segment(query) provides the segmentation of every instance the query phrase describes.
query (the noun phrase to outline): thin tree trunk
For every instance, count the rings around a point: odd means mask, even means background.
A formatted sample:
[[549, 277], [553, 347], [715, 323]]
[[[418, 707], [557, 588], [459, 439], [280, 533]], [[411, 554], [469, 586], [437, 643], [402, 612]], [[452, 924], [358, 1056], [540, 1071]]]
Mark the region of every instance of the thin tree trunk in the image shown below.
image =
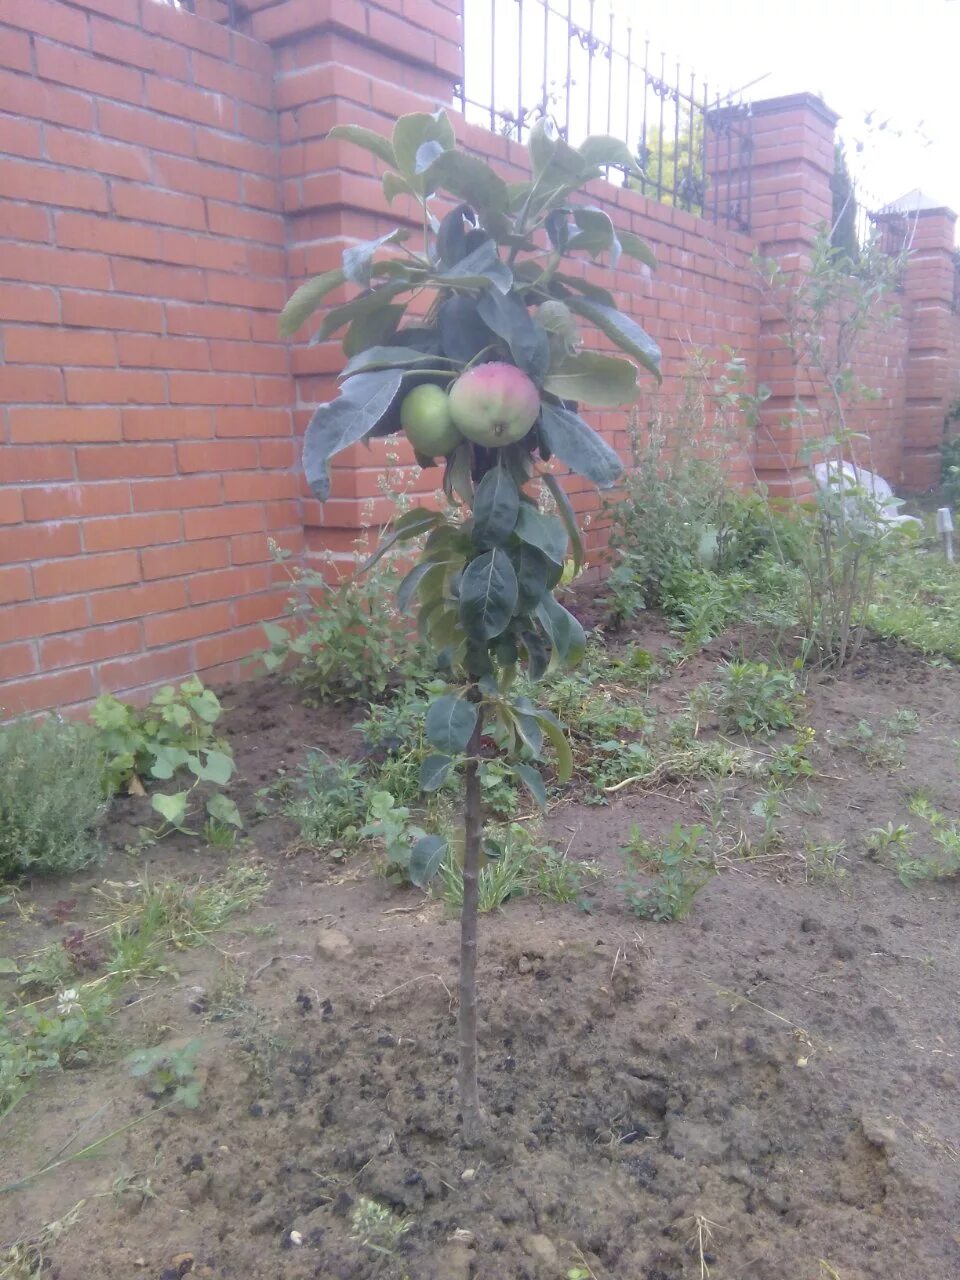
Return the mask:
[[482, 833], [481, 788], [479, 774], [479, 754], [483, 728], [483, 714], [479, 707], [477, 723], [467, 748], [468, 756], [465, 769], [463, 884], [459, 986], [459, 1033], [460, 1043], [459, 1082], [463, 1121], [463, 1134], [468, 1145], [477, 1142], [484, 1124], [480, 1106], [477, 1075], [477, 1021], [476, 976], [478, 920], [479, 877]]

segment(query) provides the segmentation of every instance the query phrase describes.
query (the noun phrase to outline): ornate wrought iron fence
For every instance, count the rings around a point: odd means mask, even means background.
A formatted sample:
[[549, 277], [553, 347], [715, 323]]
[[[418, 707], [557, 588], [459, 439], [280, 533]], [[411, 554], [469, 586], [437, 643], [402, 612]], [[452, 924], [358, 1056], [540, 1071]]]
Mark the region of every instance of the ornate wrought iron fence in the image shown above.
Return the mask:
[[464, 0], [464, 77], [457, 94], [466, 118], [522, 142], [532, 124], [544, 114], [553, 118], [561, 134], [574, 144], [590, 133], [607, 132], [626, 138], [636, 154], [645, 177], [628, 181], [647, 196], [747, 232], [750, 226], [751, 182], [751, 121], [749, 104], [717, 92], [661, 55], [651, 55], [651, 44], [598, 0]]

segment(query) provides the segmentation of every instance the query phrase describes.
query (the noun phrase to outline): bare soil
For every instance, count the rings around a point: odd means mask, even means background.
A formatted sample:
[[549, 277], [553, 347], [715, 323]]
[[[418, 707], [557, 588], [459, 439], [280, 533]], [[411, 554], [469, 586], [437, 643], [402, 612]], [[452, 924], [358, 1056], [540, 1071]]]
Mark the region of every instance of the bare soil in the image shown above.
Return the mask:
[[[783, 846], [768, 858], [727, 862], [681, 922], [653, 924], [631, 916], [617, 887], [623, 839], [635, 822], [649, 837], [705, 820], [696, 785], [623, 789], [603, 808], [566, 798], [548, 818], [548, 833], [575, 857], [594, 859], [608, 872], [588, 912], [526, 897], [482, 919], [480, 1072], [490, 1137], [471, 1151], [458, 1138], [455, 1013], [458, 925], [439, 902], [384, 883], [363, 856], [341, 865], [298, 848], [285, 820], [255, 817], [254, 792], [313, 748], [355, 754], [357, 709], [303, 707], [294, 688], [272, 679], [223, 691], [241, 781], [231, 790], [249, 821], [250, 843], [229, 854], [178, 836], [133, 858], [125, 852], [146, 801], [123, 800], [109, 833], [114, 852], [94, 876], [28, 888], [34, 913], [0, 912], [0, 954], [21, 954], [61, 938], [68, 923], [48, 915], [54, 902], [76, 897], [69, 924], [90, 920], [100, 882], [216, 872], [233, 856], [266, 866], [272, 885], [263, 903], [206, 946], [174, 955], [177, 977], [133, 993], [103, 1060], [42, 1080], [3, 1124], [0, 1183], [10, 1183], [48, 1162], [76, 1133], [73, 1150], [148, 1113], [153, 1105], [121, 1059], [135, 1045], [203, 1040], [199, 1109], [172, 1108], [130, 1127], [97, 1152], [0, 1197], [0, 1242], [31, 1235], [84, 1200], [75, 1221], [47, 1251], [50, 1280], [167, 1280], [184, 1274], [227, 1280], [557, 1280], [574, 1275], [636, 1280], [947, 1280], [960, 1274], [960, 1076], [958, 884], [933, 880], [908, 890], [863, 848], [868, 829], [910, 820], [906, 799], [922, 787], [949, 819], [960, 819], [956, 743], [960, 736], [960, 673], [874, 643], [842, 678], [813, 678], [803, 719], [817, 730], [817, 814], [789, 805], [782, 815]], [[903, 763], [870, 761], [841, 740], [863, 719], [876, 726], [904, 707], [919, 715], [919, 732], [902, 737]], [[366, 1196], [409, 1218], [409, 1230], [385, 1253], [356, 1238], [353, 1213]], [[681, 665], [651, 696], [668, 711], [738, 643], [728, 637]], [[843, 877], [809, 879], [801, 854], [805, 843], [845, 840]], [[746, 814], [759, 794], [756, 782], [730, 779], [725, 806]], [[119, 1173], [149, 1178], [153, 1196], [112, 1192]], [[637, 635], [653, 651], [670, 639], [654, 618]]]

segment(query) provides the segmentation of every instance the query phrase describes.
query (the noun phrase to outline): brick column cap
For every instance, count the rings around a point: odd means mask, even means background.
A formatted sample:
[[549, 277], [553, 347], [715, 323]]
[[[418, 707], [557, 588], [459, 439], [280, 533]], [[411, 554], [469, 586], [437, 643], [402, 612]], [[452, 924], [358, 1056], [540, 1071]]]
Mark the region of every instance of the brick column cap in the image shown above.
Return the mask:
[[840, 118], [839, 114], [828, 107], [818, 95], [811, 93], [798, 93], [753, 101], [751, 105], [751, 114], [755, 117], [800, 109], [808, 109], [825, 121], [829, 126], [835, 126]]

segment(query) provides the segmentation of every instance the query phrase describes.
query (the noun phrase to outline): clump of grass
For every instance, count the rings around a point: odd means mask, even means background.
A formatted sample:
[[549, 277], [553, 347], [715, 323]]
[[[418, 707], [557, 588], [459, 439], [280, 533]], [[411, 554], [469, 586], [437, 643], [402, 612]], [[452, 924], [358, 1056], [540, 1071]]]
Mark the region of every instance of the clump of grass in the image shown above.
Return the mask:
[[408, 1217], [397, 1215], [386, 1206], [367, 1197], [360, 1197], [353, 1209], [351, 1216], [351, 1236], [367, 1249], [382, 1255], [392, 1255], [405, 1235], [409, 1232], [412, 1222]]
[[0, 881], [27, 874], [67, 875], [95, 862], [100, 853], [96, 830], [105, 811], [102, 760], [86, 728], [50, 718], [40, 723], [16, 722], [0, 728]]
[[319, 753], [310, 753], [301, 769], [296, 793], [284, 806], [284, 813], [299, 825], [302, 841], [319, 850], [332, 850], [336, 856], [344, 856], [359, 845], [368, 805], [368, 785], [361, 765], [344, 762], [333, 762]]

